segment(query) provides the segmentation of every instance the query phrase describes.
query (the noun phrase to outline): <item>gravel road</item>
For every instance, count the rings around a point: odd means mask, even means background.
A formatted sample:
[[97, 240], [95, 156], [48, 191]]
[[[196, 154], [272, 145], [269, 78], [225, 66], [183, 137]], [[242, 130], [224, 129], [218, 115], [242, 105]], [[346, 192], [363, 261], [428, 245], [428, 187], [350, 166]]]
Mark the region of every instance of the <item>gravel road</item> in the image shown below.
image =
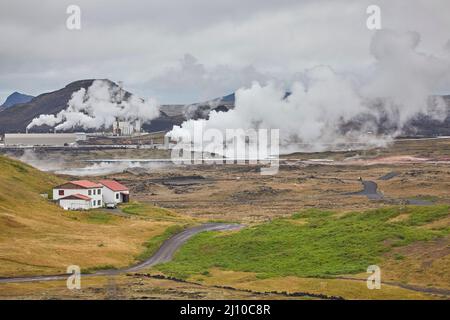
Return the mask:
[[[116, 270], [105, 270], [81, 275], [84, 277], [121, 274], [129, 272], [135, 272], [145, 268], [153, 266], [157, 264], [170, 261], [175, 253], [188, 239], [201, 232], [208, 231], [219, 231], [236, 230], [242, 228], [243, 225], [236, 224], [214, 223], [209, 223], [194, 227], [189, 228], [173, 236], [164, 242], [155, 254], [143, 262], [128, 268]], [[49, 275], [17, 277], [8, 277], [0, 278], [0, 283], [15, 283], [24, 282], [47, 281], [51, 281], [67, 279], [70, 274], [61, 274], [57, 275]]]

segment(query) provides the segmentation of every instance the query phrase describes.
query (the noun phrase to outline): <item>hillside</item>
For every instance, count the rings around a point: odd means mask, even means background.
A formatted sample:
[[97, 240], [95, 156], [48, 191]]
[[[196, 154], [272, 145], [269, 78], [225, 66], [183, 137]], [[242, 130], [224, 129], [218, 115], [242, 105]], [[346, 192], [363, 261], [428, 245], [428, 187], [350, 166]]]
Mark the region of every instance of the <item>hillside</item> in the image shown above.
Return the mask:
[[[39, 274], [51, 274], [65, 272], [67, 266], [74, 264], [79, 265], [83, 270], [101, 267], [122, 267], [132, 264], [138, 256], [147, 250], [145, 242], [164, 233], [167, 228], [176, 224], [173, 218], [169, 221], [161, 218], [161, 209], [145, 208], [142, 219], [127, 219], [110, 215], [101, 210], [86, 212], [68, 212], [40, 195], [51, 190], [52, 186], [61, 183], [61, 179], [51, 174], [44, 173], [18, 161], [0, 156], [0, 276]], [[158, 218], [152, 219], [153, 212], [157, 213]]]
[[[25, 132], [27, 125], [36, 117], [42, 114], [56, 114], [66, 108], [68, 102], [71, 98], [72, 94], [82, 88], [88, 89], [96, 79], [88, 79], [73, 82], [61, 89], [51, 92], [42, 94], [29, 101], [22, 103], [13, 105], [3, 110], [0, 114], [0, 134], [19, 132]], [[214, 99], [210, 101], [184, 106], [163, 105], [161, 108], [160, 116], [148, 123], [143, 123], [143, 129], [148, 132], [166, 131], [171, 130], [174, 125], [180, 125], [187, 117], [196, 119], [201, 118], [207, 118], [210, 110], [227, 111], [234, 106], [234, 94]], [[33, 132], [47, 132], [53, 128], [46, 126], [42, 126], [33, 128]], [[117, 86], [117, 84], [105, 78], [112, 86]], [[125, 96], [132, 94], [125, 91]], [[72, 131], [79, 131], [75, 127]]]
[[197, 119], [208, 119], [210, 111], [226, 112], [234, 108], [235, 104], [235, 94], [233, 93], [228, 95], [220, 97], [210, 100], [198, 103], [190, 104], [185, 107], [185, 114], [187, 118], [196, 120]]
[[[42, 94], [36, 97], [27, 103], [17, 104], [10, 107], [4, 110], [0, 113], [0, 134], [18, 132], [25, 132], [27, 125], [36, 117], [42, 114], [55, 114], [67, 108], [67, 103], [71, 98], [72, 94], [82, 88], [88, 89], [96, 79], [88, 79], [73, 82], [61, 89], [51, 92]], [[161, 112], [161, 116], [143, 125], [144, 130], [151, 132], [171, 129], [174, 123], [179, 124], [183, 120], [178, 117], [172, 118]], [[46, 126], [42, 126], [33, 128], [33, 132], [47, 132], [53, 128]], [[117, 84], [107, 79], [103, 79], [108, 82], [113, 86], [117, 86]], [[131, 94], [125, 91], [125, 97]], [[76, 127], [71, 131], [77, 131]]]
[[[330, 211], [308, 210], [297, 213], [288, 218], [275, 219], [270, 222], [248, 227], [240, 231], [226, 234], [203, 233], [197, 235], [180, 249], [172, 262], [155, 267], [169, 275], [211, 285], [231, 286], [246, 289], [288, 291], [304, 291], [341, 296], [352, 299], [391, 298], [411, 299], [424, 298], [423, 293], [448, 292], [450, 282], [448, 246], [449, 232], [448, 224], [449, 206], [389, 207], [359, 212], [338, 213]], [[367, 290], [365, 280], [368, 276], [366, 270], [369, 265], [378, 265], [381, 269], [383, 285], [381, 290]]]
[[6, 109], [12, 106], [17, 104], [21, 104], [26, 103], [32, 100], [35, 97], [17, 92], [15, 92], [10, 95], [9, 95], [5, 101], [0, 107], [0, 112], [2, 109]]
[[[73, 82], [61, 89], [48, 93], [42, 94], [36, 97], [31, 102], [13, 106], [0, 113], [0, 133], [11, 132], [24, 132], [27, 126], [32, 120], [34, 118], [42, 114], [56, 114], [67, 107], [67, 103], [70, 99], [73, 93], [82, 88], [87, 89], [91, 84], [95, 80], [92, 79], [88, 80], [82, 80]], [[43, 128], [38, 131], [48, 131], [49, 127]]]

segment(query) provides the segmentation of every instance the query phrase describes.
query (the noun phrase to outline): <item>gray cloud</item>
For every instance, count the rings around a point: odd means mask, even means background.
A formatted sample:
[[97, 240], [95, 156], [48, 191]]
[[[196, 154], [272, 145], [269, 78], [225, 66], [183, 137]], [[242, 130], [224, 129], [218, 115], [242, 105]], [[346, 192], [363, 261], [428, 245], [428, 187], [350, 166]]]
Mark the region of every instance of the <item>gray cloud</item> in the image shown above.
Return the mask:
[[161, 100], [165, 96], [170, 96], [174, 102], [181, 103], [188, 101], [202, 101], [234, 92], [238, 88], [249, 85], [254, 81], [259, 81], [264, 84], [268, 79], [274, 78], [272, 76], [258, 72], [253, 66], [247, 66], [240, 68], [234, 68], [228, 65], [220, 65], [208, 67], [201, 63], [192, 55], [186, 53], [177, 66], [167, 68], [159, 75], [145, 83], [144, 86], [151, 88], [153, 95]]
[[[36, 94], [57, 89], [76, 79], [99, 77], [123, 80], [127, 89], [145, 97], [156, 95], [163, 104], [187, 99], [191, 102], [233, 90], [233, 86], [245, 85], [252, 76], [261, 81], [270, 76], [280, 79], [291, 77], [294, 73], [321, 64], [332, 65], [337, 71], [352, 73], [364, 77], [374, 60], [367, 50], [373, 33], [365, 27], [367, 5], [373, 2], [368, 0], [313, 1], [283, 0], [272, 1], [242, 0], [213, 1], [205, 0], [181, 1], [160, 0], [144, 1], [133, 0], [125, 2], [116, 0], [40, 1], [2, 0], [0, 7], [0, 98], [15, 90]], [[417, 31], [422, 37], [418, 50], [432, 53], [437, 56], [448, 54], [444, 47], [449, 38], [450, 22], [448, 15], [450, 5], [447, 0], [429, 0], [395, 1], [381, 0], [376, 3], [381, 7], [383, 27], [401, 31]], [[82, 10], [82, 31], [69, 31], [65, 29], [66, 7], [70, 4], [78, 4]], [[198, 59], [192, 70], [180, 64], [180, 60], [187, 53]], [[211, 85], [204, 81], [189, 85], [189, 79], [195, 80], [208, 79]], [[174, 89], [185, 91], [174, 95]]]
[[[401, 33], [387, 29], [378, 31], [372, 38], [370, 51], [376, 62], [368, 83], [362, 84], [355, 82], [353, 78], [337, 72], [330, 67], [321, 65], [308, 70], [302, 74], [302, 81], [296, 81], [288, 88], [291, 93], [287, 98], [285, 88], [272, 84], [262, 85], [255, 83], [249, 88], [239, 89], [236, 93], [235, 109], [225, 112], [211, 111], [209, 119], [187, 120], [180, 126], [175, 126], [167, 135], [178, 141], [187, 137], [195, 137], [194, 132], [201, 126], [224, 135], [228, 129], [280, 129], [280, 145], [284, 151], [316, 151], [342, 148], [342, 144], [351, 145], [355, 144], [359, 147], [382, 146], [401, 134], [405, 124], [420, 113], [428, 115], [437, 120], [444, 120], [447, 114], [447, 107], [442, 97], [430, 98], [434, 87], [450, 74], [450, 60], [445, 60], [417, 51], [421, 36], [414, 32]], [[223, 139], [214, 139], [209, 143], [210, 136], [202, 141], [194, 141], [194, 147], [209, 146], [213, 152], [223, 150]], [[351, 130], [342, 130], [345, 124], [358, 119], [365, 119], [362, 126], [352, 126]], [[231, 146], [218, 154], [232, 155], [238, 145], [230, 137]], [[392, 129], [379, 131], [380, 124], [390, 122]], [[241, 145], [245, 147], [245, 131], [238, 135]], [[245, 148], [239, 148], [243, 156]]]

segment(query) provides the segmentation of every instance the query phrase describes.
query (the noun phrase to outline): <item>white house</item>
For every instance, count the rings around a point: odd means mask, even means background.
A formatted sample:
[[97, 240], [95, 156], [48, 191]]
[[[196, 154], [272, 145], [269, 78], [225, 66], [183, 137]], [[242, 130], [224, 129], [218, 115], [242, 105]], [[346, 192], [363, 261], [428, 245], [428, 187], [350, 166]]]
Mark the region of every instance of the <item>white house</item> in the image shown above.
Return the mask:
[[99, 183], [104, 186], [103, 191], [103, 200], [105, 204], [116, 203], [114, 204], [125, 202], [129, 202], [129, 189], [125, 186], [116, 181], [112, 180], [100, 180]]
[[86, 210], [95, 208], [99, 208], [103, 206], [103, 185], [86, 180], [80, 180], [78, 181], [71, 181], [58, 186], [53, 189], [53, 200], [57, 201], [61, 207], [62, 207], [66, 210]]

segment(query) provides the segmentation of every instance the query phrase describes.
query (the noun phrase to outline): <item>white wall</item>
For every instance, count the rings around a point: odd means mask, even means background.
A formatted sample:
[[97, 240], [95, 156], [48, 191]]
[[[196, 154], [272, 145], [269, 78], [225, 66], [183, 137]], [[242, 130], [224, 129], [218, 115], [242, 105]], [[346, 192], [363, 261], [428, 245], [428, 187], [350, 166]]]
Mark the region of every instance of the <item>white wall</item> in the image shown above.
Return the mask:
[[[58, 200], [67, 196], [77, 194], [81, 194], [87, 196], [91, 198], [91, 208], [98, 208], [103, 206], [103, 193], [106, 188], [101, 187], [103, 188], [80, 189], [53, 189], [53, 200]], [[59, 190], [64, 190], [64, 195], [59, 195]], [[100, 193], [97, 191], [100, 190]], [[75, 201], [73, 200], [68, 200], [71, 201]], [[94, 193], [95, 190], [95, 195]]]
[[90, 201], [86, 200], [76, 199], [63, 199], [59, 201], [60, 206], [65, 210], [87, 210], [91, 209]]
[[121, 203], [123, 202], [123, 198], [122, 193], [124, 193], [126, 194], [130, 192], [126, 191], [116, 192], [106, 187], [104, 187], [103, 190], [104, 196], [104, 200], [105, 204], [110, 203]]
[[62, 146], [65, 144], [76, 143], [76, 135], [72, 133], [39, 133], [41, 134], [33, 133], [28, 134], [20, 133], [14, 134], [10, 133], [6, 133], [4, 138], [5, 142], [5, 145], [43, 145]]
[[[115, 192], [106, 187], [104, 187], [104, 200], [105, 204], [112, 203], [116, 203], [116, 204], [121, 202], [121, 197], [120, 192]], [[119, 199], [116, 198], [116, 195], [119, 194]]]

